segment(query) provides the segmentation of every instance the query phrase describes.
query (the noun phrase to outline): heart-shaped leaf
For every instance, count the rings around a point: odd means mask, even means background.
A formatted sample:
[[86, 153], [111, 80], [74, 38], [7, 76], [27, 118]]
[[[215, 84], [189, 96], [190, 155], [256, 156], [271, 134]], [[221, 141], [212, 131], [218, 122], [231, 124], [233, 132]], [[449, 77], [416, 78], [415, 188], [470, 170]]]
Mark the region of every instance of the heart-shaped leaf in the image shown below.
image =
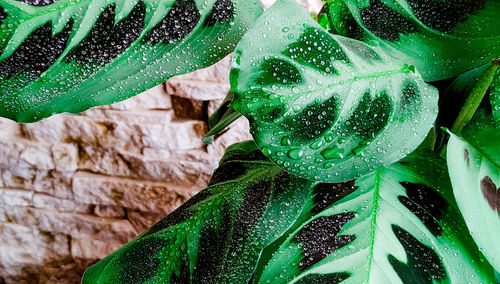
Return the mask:
[[[342, 30], [346, 36], [373, 43], [378, 45], [387, 52], [416, 67], [422, 75], [425, 81], [434, 81], [456, 76], [461, 73], [487, 63], [500, 55], [500, 18], [497, 13], [500, 9], [500, 1], [494, 0], [466, 0], [462, 1], [450, 0], [341, 0], [329, 0], [327, 4], [333, 7], [327, 11], [332, 23], [343, 23]], [[350, 15], [344, 11], [349, 9]]]
[[454, 202], [444, 161], [429, 154], [414, 154], [401, 163], [377, 171], [356, 181], [331, 184], [310, 181], [296, 177], [280, 169], [262, 155], [252, 141], [230, 146], [212, 178], [211, 185], [136, 239], [89, 269], [85, 274], [83, 283], [336, 283], [344, 280], [348, 283], [428, 283], [432, 281], [457, 283], [474, 282], [493, 283], [493, 271], [487, 262], [481, 262], [479, 253], [469, 234]]
[[261, 12], [262, 8], [257, 0], [66, 0], [30, 1], [2, 0], [0, 4], [0, 116], [23, 122], [32, 122], [60, 112], [80, 112], [93, 106], [113, 103], [130, 97], [158, 84], [175, 75], [189, 72], [211, 65], [232, 51], [234, 46], [248, 27]]
[[498, 272], [500, 269], [500, 248], [498, 238], [500, 234], [500, 130], [489, 117], [485, 116], [481, 119], [477, 119], [463, 130], [461, 137], [452, 134], [448, 144], [447, 153], [448, 166], [456, 200], [471, 233], [478, 246]]
[[236, 48], [230, 80], [235, 97], [232, 106], [249, 119], [253, 136], [256, 142], [267, 156], [281, 167], [301, 177], [331, 182], [344, 181], [374, 170], [379, 166], [393, 163], [413, 151], [424, 139], [436, 117], [438, 94], [435, 88], [424, 83], [415, 70], [373, 47], [352, 39], [329, 34], [308, 16], [306, 11], [293, 0], [280, 0], [267, 11], [245, 35]]

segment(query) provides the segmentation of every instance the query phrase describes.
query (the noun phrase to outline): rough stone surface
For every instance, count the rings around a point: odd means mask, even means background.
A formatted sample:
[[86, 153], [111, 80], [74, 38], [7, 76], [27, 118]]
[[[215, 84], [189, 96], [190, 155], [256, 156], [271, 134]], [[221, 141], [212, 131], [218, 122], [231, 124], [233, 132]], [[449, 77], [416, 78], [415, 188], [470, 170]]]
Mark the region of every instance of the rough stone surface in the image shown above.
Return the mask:
[[[86, 268], [126, 243], [180, 205], [206, 185], [226, 147], [239, 141], [251, 139], [246, 119], [241, 118], [221, 134], [215, 137], [213, 144], [205, 146], [200, 140], [208, 132], [207, 119], [217, 108], [229, 90], [228, 82], [231, 59], [231, 55], [211, 67], [173, 78], [162, 84], [123, 102], [91, 109], [81, 114], [60, 114], [32, 124], [18, 124], [0, 117], [0, 283], [78, 283]], [[320, 0], [297, 0], [316, 13], [321, 7]], [[275, 0], [262, 0], [267, 7]]]

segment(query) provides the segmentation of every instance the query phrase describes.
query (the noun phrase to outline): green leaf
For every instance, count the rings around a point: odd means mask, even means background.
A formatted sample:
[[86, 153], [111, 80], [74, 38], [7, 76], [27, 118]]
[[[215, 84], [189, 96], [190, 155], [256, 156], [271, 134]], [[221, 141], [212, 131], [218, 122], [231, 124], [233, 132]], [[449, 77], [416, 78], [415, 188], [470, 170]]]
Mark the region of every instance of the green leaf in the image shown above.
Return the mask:
[[[431, 1], [425, 0], [343, 0], [344, 4], [350, 11], [352, 16], [346, 18], [354, 17], [356, 24], [349, 20], [344, 22], [352, 25], [344, 29], [349, 31], [348, 36], [357, 39], [378, 45], [388, 53], [394, 55], [410, 65], [415, 65], [426, 82], [454, 77], [466, 71], [487, 63], [500, 55], [500, 18], [497, 13], [500, 9], [500, 1], [494, 0], [466, 0], [462, 1], [450, 0]], [[341, 1], [329, 1], [332, 5], [339, 6]]]
[[318, 184], [314, 189], [312, 198], [305, 205], [295, 224], [279, 239], [263, 250], [252, 283], [468, 283], [493, 283], [495, 278], [493, 270], [482, 258], [470, 236], [454, 201], [444, 161], [434, 154], [415, 152], [401, 162], [378, 170], [355, 181], [333, 184]]
[[221, 132], [228, 126], [242, 116], [241, 114], [236, 111], [232, 108], [230, 104], [234, 97], [233, 93], [229, 92], [219, 107], [210, 117], [208, 121], [209, 131], [201, 140], [206, 144], [210, 144], [213, 142], [214, 136]]
[[494, 276], [491, 267], [485, 262], [480, 261], [480, 254], [470, 237], [454, 201], [444, 161], [430, 154], [413, 154], [403, 162], [381, 169], [356, 181], [329, 184], [310, 181], [296, 177], [282, 170], [264, 157], [253, 142], [245, 142], [229, 147], [208, 187], [136, 239], [93, 266], [84, 275], [83, 283], [246, 283], [250, 282], [289, 283], [337, 283], [333, 280], [347, 278], [346, 283], [361, 283], [365, 281], [373, 283], [426, 283], [432, 280], [457, 283], [491, 283]]
[[448, 145], [447, 154], [448, 166], [456, 200], [468, 227], [474, 239], [483, 253], [488, 259], [498, 272], [500, 269], [500, 247], [497, 242], [500, 233], [500, 129], [487, 116], [482, 119], [476, 120], [464, 129], [461, 137], [452, 134]]
[[302, 7], [292, 0], [280, 0], [267, 11], [245, 35], [236, 48], [230, 79], [232, 90], [235, 96], [232, 106], [249, 119], [252, 134], [257, 144], [267, 156], [281, 167], [301, 177], [331, 182], [344, 181], [374, 170], [380, 166], [393, 163], [413, 151], [424, 139], [436, 118], [438, 95], [436, 88], [424, 83], [412, 66], [408, 66], [373, 47], [358, 41], [328, 33], [309, 17]]
[[312, 182], [301, 179], [281, 170], [263, 156], [255, 146], [254, 141], [233, 145], [226, 152], [208, 187], [133, 241], [89, 269], [84, 276], [83, 283], [233, 283], [245, 283], [250, 279], [260, 251], [287, 230], [293, 220], [298, 216], [312, 186]]
[[260, 15], [262, 8], [257, 0], [59, 0], [46, 6], [32, 5], [14, 0], [0, 0], [0, 116], [23, 122], [32, 122], [60, 112], [80, 112], [93, 106], [108, 104], [128, 98], [156, 85], [175, 75], [186, 73], [211, 65], [232, 51], [235, 45], [251, 23]]
[[[490, 102], [492, 107], [492, 111], [495, 122], [498, 127], [500, 127], [500, 69], [497, 69], [497, 71], [493, 79], [492, 83], [490, 87]], [[500, 59], [497, 59], [497, 64], [500, 65]]]

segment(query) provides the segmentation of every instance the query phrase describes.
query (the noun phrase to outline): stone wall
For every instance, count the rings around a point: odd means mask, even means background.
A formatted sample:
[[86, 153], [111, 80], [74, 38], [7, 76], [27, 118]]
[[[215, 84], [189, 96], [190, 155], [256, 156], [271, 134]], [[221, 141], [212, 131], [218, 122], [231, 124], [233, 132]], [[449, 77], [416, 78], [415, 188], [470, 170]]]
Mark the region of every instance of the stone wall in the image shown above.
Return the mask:
[[[201, 138], [207, 131], [207, 119], [227, 93], [230, 55], [216, 65], [190, 74], [179, 76], [126, 101], [107, 106], [94, 108], [78, 115], [60, 114], [34, 124], [18, 124], [0, 117], [0, 283], [78, 283], [85, 268], [121, 246], [181, 204], [205, 186], [226, 147], [238, 141], [250, 139], [246, 120], [241, 119], [222, 135], [216, 137], [213, 145], [202, 145]], [[311, 0], [313, 10], [318, 10], [319, 1]], [[263, 0], [266, 6], [275, 1]]]

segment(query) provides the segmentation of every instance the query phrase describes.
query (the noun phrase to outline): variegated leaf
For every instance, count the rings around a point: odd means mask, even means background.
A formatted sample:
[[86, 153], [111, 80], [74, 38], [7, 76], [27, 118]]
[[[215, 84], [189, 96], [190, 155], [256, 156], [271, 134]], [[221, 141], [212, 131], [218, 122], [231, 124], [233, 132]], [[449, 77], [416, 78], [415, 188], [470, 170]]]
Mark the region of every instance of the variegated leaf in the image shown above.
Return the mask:
[[305, 178], [331, 182], [344, 181], [374, 170], [380, 166], [391, 164], [411, 152], [422, 142], [436, 118], [438, 94], [435, 88], [425, 83], [413, 67], [407, 65], [374, 47], [352, 39], [329, 34], [308, 16], [307, 12], [293, 0], [280, 0], [269, 9], [245, 35], [236, 48], [230, 80], [234, 98], [232, 106], [249, 119], [253, 136], [257, 144], [269, 158], [286, 170]]
[[234, 46], [251, 23], [263, 11], [258, 0], [55, 0], [34, 1], [0, 0], [0, 116], [23, 122], [32, 122], [60, 112], [80, 112], [93, 106], [113, 103], [137, 94], [175, 75], [190, 72], [214, 63], [232, 51]]

